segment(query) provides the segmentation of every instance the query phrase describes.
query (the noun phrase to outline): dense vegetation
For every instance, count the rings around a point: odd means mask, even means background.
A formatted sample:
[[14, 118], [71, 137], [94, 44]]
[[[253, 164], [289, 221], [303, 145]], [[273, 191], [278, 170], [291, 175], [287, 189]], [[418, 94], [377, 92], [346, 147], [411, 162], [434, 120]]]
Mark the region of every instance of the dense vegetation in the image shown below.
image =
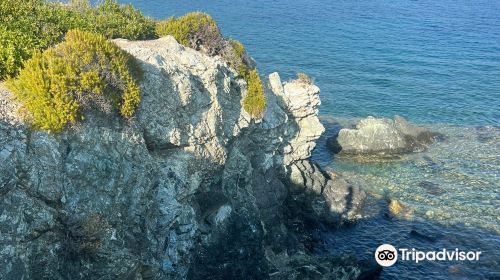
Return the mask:
[[[213, 56], [219, 55], [229, 63], [247, 83], [248, 92], [243, 102], [244, 109], [256, 118], [261, 117], [265, 108], [264, 87], [253, 62], [240, 42], [223, 37], [216, 23], [209, 15], [199, 12], [189, 13], [181, 17], [157, 21], [147, 17], [130, 5], [119, 5], [116, 0], [104, 0], [93, 6], [86, 0], [73, 0], [68, 4], [64, 4], [42, 0], [19, 1], [15, 0], [1, 0], [0, 5], [0, 80], [10, 79], [8, 84], [25, 107], [25, 114], [32, 122], [34, 126], [51, 131], [59, 131], [68, 123], [74, 122], [81, 118], [89, 102], [97, 102], [102, 110], [109, 111], [109, 104], [118, 109], [124, 117], [130, 117], [141, 100], [134, 73], [133, 60], [105, 39], [122, 38], [134, 40], [154, 39], [160, 36], [171, 35], [180, 43]], [[79, 57], [86, 58], [79, 61]]]
[[91, 6], [87, 0], [76, 0], [67, 5], [39, 0], [20, 1], [16, 0], [1, 0], [0, 5], [0, 80], [9, 77], [15, 76], [23, 66], [24, 61], [30, 58], [34, 52], [43, 50], [62, 41], [66, 32], [72, 29], [78, 29], [101, 34], [107, 38], [146, 39], [156, 38], [155, 23], [152, 19], [143, 16], [141, 12], [135, 9], [130, 5], [120, 5], [114, 0], [106, 0], [95, 6]]
[[54, 132], [61, 131], [68, 123], [72, 123], [83, 118], [84, 111], [99, 109], [102, 113], [110, 114], [116, 108], [123, 117], [127, 118], [132, 116], [140, 101], [140, 93], [137, 78], [140, 74], [140, 69], [132, 57], [113, 43], [107, 40], [104, 36], [77, 30], [72, 30], [66, 34], [65, 41], [41, 53], [36, 51], [32, 58], [27, 61], [25, 67], [16, 79], [8, 80], [8, 86], [23, 106], [27, 118], [35, 127]]
[[158, 22], [156, 28], [157, 34], [160, 36], [171, 35], [180, 43], [186, 46], [199, 50], [203, 47], [207, 54], [212, 55], [219, 54], [223, 47], [224, 41], [215, 20], [207, 14], [199, 12], [192, 12], [178, 18], [172, 17], [166, 20]]

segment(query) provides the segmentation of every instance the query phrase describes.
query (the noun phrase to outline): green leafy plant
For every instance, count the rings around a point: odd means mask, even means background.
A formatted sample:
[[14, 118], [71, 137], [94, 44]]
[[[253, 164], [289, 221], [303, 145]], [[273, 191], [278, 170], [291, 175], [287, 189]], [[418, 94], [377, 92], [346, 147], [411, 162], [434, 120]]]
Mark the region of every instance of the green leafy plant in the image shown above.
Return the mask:
[[136, 108], [140, 102], [140, 90], [137, 82], [141, 74], [140, 69], [133, 58], [103, 36], [77, 30], [72, 30], [67, 33], [65, 41], [43, 52], [36, 52], [31, 59], [27, 61], [25, 67], [20, 73], [17, 78], [8, 80], [7, 85], [22, 105], [23, 114], [35, 127], [52, 132], [59, 132], [68, 124], [83, 119], [83, 112], [97, 108], [106, 113], [110, 113], [115, 107], [123, 117], [128, 118], [134, 114]]
[[46, 3], [41, 0], [22, 1], [10, 0], [1, 0], [0, 5], [0, 80], [10, 76], [16, 75], [22, 67], [25, 60], [29, 58], [37, 50], [42, 50], [55, 43], [59, 42], [62, 38], [67, 30], [79, 25], [83, 25], [83, 21], [77, 13], [66, 9], [59, 8], [61, 5], [53, 3]]
[[223, 55], [223, 56], [233, 68], [237, 71], [240, 76], [244, 78], [247, 83], [247, 88], [248, 92], [243, 102], [243, 108], [255, 118], [260, 118], [265, 110], [266, 102], [263, 85], [257, 70], [251, 66], [249, 57], [243, 44], [236, 40], [230, 40], [230, 50]]

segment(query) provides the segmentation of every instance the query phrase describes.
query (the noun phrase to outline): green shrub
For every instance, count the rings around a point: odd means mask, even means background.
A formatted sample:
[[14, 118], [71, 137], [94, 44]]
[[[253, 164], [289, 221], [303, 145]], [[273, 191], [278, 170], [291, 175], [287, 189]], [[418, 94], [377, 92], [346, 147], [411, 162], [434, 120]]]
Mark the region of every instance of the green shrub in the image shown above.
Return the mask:
[[123, 38], [135, 40], [156, 38], [154, 21], [144, 16], [130, 5], [119, 5], [113, 0], [106, 0], [94, 7], [90, 5], [88, 0], [79, 0], [73, 1], [68, 5], [40, 0], [19, 1], [15, 0], [0, 0], [0, 80], [16, 75], [23, 66], [24, 61], [32, 56], [34, 52], [44, 50], [62, 41], [66, 32], [72, 29], [78, 29], [101, 34], [108, 38]]
[[246, 59], [247, 55], [246, 50], [244, 46], [241, 42], [234, 40], [230, 40], [230, 48], [222, 55], [229, 64], [232, 67], [236, 70], [240, 76], [245, 77], [249, 69], [248, 63]]
[[23, 61], [31, 56], [31, 51], [29, 47], [30, 44], [28, 43], [21, 44], [21, 42], [27, 42], [30, 40], [23, 33], [8, 31], [4, 26], [0, 26], [0, 80], [10, 75], [12, 75], [18, 72], [22, 65], [22, 61]]
[[14, 0], [1, 0], [0, 5], [0, 80], [16, 75], [22, 67], [25, 60], [31, 57], [35, 50], [42, 50], [60, 41], [66, 31], [77, 26], [83, 25], [83, 20], [76, 12], [65, 9], [60, 9], [61, 5], [52, 3], [46, 3], [41, 0], [20, 1]]
[[199, 50], [203, 47], [205, 52], [210, 55], [218, 55], [223, 48], [224, 40], [216, 23], [212, 17], [207, 14], [199, 12], [192, 12], [178, 18], [172, 17], [166, 20], [158, 22], [156, 26], [156, 31], [159, 36], [171, 35], [181, 44]]
[[257, 70], [251, 66], [246, 50], [243, 44], [236, 40], [229, 40], [230, 44], [229, 50], [225, 51], [222, 56], [228, 61], [229, 65], [235, 69], [242, 78], [244, 78], [247, 83], [248, 91], [247, 95], [243, 101], [243, 107], [253, 118], [260, 118], [265, 110], [266, 102], [263, 85]]
[[[144, 40], [157, 38], [155, 28], [155, 22], [151, 19], [145, 16], [138, 10], [129, 4], [120, 6], [116, 0], [105, 0], [99, 4], [94, 8], [87, 9], [84, 13], [90, 25], [90, 31], [101, 34], [108, 38], [122, 38], [134, 40]], [[76, 8], [85, 10], [85, 7], [91, 6], [85, 4], [85, 1], [80, 0], [75, 3]]]
[[266, 105], [266, 101], [264, 93], [264, 89], [259, 75], [256, 69], [253, 69], [248, 72], [245, 78], [246, 82], [247, 80], [248, 90], [247, 94], [243, 102], [243, 106], [246, 111], [254, 118], [258, 118], [262, 117]]
[[43, 52], [36, 52], [31, 59], [27, 61], [25, 66], [17, 78], [8, 80], [7, 85], [22, 105], [23, 114], [35, 127], [54, 132], [60, 131], [68, 124], [83, 119], [83, 113], [94, 108], [98, 108], [106, 114], [115, 107], [124, 118], [131, 117], [140, 102], [140, 92], [137, 80], [140, 76], [140, 69], [133, 58], [103, 36], [77, 30], [72, 30], [67, 33], [65, 41]]

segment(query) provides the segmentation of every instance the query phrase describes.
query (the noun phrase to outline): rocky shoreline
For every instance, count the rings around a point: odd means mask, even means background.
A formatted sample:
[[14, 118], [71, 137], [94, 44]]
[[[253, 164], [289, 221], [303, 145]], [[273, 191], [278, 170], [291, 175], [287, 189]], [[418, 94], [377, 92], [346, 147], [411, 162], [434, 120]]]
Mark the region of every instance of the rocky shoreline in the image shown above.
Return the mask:
[[316, 257], [308, 248], [307, 237], [311, 225], [322, 224], [337, 226], [356, 219], [363, 204], [364, 192], [346, 181], [327, 174], [309, 158], [324, 128], [318, 118], [319, 87], [297, 81], [282, 83], [277, 73], [271, 74], [266, 92], [267, 108], [261, 120], [254, 120], [241, 108], [247, 85], [224, 61], [183, 46], [169, 36], [157, 40], [143, 41], [114, 40], [116, 44], [134, 56], [140, 63], [144, 73], [142, 101], [135, 118], [126, 121], [91, 113], [82, 124], [56, 135], [32, 130], [13, 114], [16, 107], [6, 90], [0, 89], [0, 242], [3, 248], [0, 252], [0, 279], [186, 279], [357, 279], [362, 273], [362, 267], [352, 258]]

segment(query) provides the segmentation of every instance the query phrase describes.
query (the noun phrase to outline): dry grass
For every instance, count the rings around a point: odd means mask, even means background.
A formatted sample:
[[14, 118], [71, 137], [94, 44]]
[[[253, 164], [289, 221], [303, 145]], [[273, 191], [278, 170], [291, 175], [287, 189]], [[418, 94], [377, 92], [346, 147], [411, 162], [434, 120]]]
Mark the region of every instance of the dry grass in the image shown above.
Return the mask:
[[313, 84], [311, 77], [306, 74], [302, 72], [299, 72], [297, 75], [297, 79], [296, 77], [295, 81], [302, 84], [311, 85]]

